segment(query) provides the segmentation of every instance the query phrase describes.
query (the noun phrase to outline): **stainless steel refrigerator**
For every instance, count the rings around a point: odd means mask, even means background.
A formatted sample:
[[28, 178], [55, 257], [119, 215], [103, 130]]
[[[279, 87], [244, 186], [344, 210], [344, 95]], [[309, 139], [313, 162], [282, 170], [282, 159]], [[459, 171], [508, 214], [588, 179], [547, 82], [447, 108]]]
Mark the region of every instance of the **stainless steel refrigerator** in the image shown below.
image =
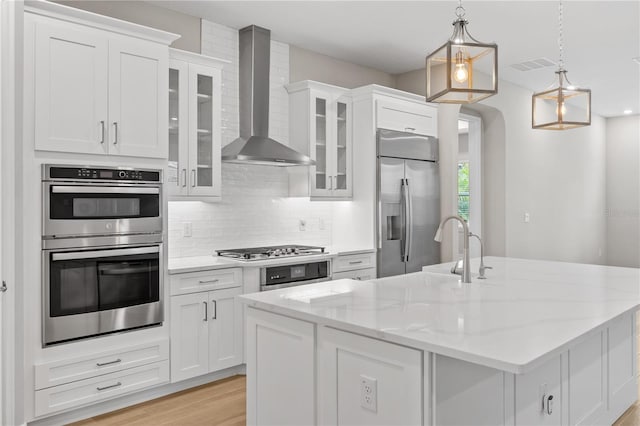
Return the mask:
[[379, 277], [391, 276], [420, 271], [423, 266], [440, 262], [440, 244], [433, 240], [440, 220], [440, 192], [438, 158], [438, 140], [433, 137], [381, 129], [377, 130], [378, 168], [378, 235], [377, 270]]

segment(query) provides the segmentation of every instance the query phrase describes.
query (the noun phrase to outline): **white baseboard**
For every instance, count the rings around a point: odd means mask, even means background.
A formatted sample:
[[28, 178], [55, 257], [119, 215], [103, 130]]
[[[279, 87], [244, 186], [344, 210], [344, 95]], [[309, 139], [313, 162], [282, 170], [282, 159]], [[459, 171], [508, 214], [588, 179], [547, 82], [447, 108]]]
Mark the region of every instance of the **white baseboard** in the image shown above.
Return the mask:
[[154, 399], [194, 387], [219, 380], [236, 375], [244, 375], [246, 370], [244, 365], [242, 365], [175, 383], [166, 384], [147, 390], [116, 398], [70, 411], [65, 412], [48, 417], [34, 420], [28, 423], [29, 426], [55, 426], [69, 423], [93, 417]]

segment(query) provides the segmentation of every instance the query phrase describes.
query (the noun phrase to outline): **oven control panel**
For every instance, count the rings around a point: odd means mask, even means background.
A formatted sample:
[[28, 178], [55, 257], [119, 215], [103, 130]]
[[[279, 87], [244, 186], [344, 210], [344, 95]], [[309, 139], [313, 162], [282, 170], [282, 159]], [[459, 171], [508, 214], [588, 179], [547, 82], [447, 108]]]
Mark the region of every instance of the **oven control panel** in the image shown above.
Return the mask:
[[53, 179], [93, 180], [144, 182], [161, 182], [161, 174], [159, 170], [144, 170], [126, 169], [104, 168], [82, 167], [60, 166], [46, 166], [46, 178]]
[[283, 284], [325, 278], [329, 276], [329, 272], [328, 261], [322, 261], [320, 262], [313, 262], [291, 265], [284, 265], [264, 268], [262, 276], [261, 284], [265, 286]]

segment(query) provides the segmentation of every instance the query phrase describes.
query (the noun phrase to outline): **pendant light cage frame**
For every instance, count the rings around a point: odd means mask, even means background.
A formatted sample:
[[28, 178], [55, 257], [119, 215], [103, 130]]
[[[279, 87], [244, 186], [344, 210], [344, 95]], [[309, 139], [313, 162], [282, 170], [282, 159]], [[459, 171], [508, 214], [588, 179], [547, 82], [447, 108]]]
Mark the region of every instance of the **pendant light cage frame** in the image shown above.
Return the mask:
[[[461, 4], [456, 9], [457, 19], [453, 22], [454, 30], [450, 39], [437, 49], [426, 57], [426, 102], [462, 104], [474, 103], [498, 93], [498, 47], [496, 43], [483, 43], [472, 37], [466, 29], [468, 22], [464, 17], [465, 12]], [[463, 69], [460, 75], [455, 75], [459, 67]], [[485, 73], [488, 68], [490, 73]], [[481, 67], [485, 72], [480, 71]], [[460, 76], [464, 79], [456, 78]]]
[[563, 55], [564, 51], [563, 40], [563, 7], [562, 0], [559, 0], [559, 35], [558, 39], [559, 53], [558, 70], [555, 72], [557, 76], [557, 85], [543, 91], [535, 93], [532, 97], [532, 108], [531, 117], [533, 129], [554, 130], [567, 130], [591, 125], [591, 90], [589, 89], [575, 87], [567, 78], [567, 71], [564, 67]]

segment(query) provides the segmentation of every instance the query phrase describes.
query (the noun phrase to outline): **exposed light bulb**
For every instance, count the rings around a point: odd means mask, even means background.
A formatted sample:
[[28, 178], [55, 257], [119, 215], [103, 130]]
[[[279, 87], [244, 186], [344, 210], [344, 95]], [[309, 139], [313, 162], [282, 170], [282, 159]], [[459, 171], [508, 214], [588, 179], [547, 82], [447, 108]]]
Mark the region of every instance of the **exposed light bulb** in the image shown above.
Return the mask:
[[463, 83], [466, 82], [469, 76], [468, 67], [463, 54], [462, 50], [459, 50], [456, 54], [456, 60], [455, 67], [453, 71], [453, 79], [459, 83]]
[[566, 113], [566, 109], [565, 102], [563, 101], [556, 105], [556, 115], [560, 115], [559, 114], [564, 117], [564, 116]]

